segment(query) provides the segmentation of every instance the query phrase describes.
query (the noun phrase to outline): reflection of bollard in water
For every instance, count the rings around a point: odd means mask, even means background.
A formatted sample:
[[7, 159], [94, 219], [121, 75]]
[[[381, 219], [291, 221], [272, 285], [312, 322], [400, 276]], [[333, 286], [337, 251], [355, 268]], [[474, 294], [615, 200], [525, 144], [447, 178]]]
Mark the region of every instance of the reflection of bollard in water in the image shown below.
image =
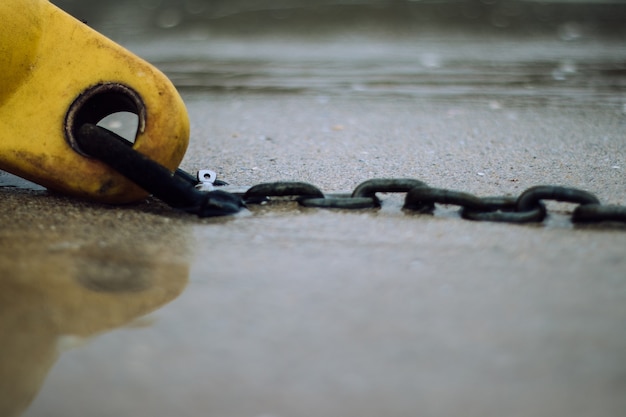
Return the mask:
[[154, 310], [177, 297], [185, 287], [188, 277], [188, 263], [174, 257], [160, 256], [152, 251], [135, 246], [134, 250], [93, 247], [38, 253], [25, 249], [0, 253], [0, 417], [19, 416], [36, 396], [47, 374], [59, 355], [60, 342], [75, 338], [83, 339], [120, 326]]

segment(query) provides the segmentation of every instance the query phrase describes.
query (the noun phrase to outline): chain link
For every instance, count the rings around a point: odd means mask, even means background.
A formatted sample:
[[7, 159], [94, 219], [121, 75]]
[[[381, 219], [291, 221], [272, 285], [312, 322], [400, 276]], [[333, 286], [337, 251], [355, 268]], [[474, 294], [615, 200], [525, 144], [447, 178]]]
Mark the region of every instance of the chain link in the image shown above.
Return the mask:
[[380, 201], [376, 195], [377, 192], [396, 193], [407, 192], [413, 188], [427, 185], [421, 181], [413, 179], [372, 179], [362, 183], [354, 190], [352, 194], [340, 194], [319, 198], [309, 199], [301, 196], [298, 200], [301, 204], [308, 207], [327, 208], [350, 209], [356, 209], [377, 208], [381, 205]]
[[609, 221], [622, 222], [626, 223], [626, 208], [622, 206], [612, 205], [588, 204], [579, 206], [573, 211], [572, 221], [576, 223], [587, 222], [596, 222]]

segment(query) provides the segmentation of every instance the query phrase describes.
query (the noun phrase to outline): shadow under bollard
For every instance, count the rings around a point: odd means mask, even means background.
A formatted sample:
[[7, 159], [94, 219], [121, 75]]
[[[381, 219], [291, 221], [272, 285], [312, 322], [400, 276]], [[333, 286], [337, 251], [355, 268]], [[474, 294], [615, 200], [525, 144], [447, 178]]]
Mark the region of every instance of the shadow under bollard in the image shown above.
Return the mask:
[[[141, 213], [121, 212], [117, 210], [80, 210], [80, 206], [65, 203], [62, 199], [39, 205], [36, 197], [27, 216], [18, 216], [31, 221], [0, 222], [0, 416], [19, 416], [36, 397], [47, 375], [64, 349], [79, 345], [85, 339], [124, 325], [160, 307], [176, 298], [187, 285], [189, 270], [182, 241], [184, 228], [177, 227], [166, 219], [142, 219]], [[18, 193], [4, 200], [2, 206], [10, 206], [12, 201], [22, 201]]]

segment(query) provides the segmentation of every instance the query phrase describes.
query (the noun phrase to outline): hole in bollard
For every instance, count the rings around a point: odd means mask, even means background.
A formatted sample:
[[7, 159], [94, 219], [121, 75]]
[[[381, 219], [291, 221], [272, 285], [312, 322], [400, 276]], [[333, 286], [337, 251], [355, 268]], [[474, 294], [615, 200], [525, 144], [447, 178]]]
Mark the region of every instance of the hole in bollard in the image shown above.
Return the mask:
[[129, 112], [118, 112], [107, 116], [97, 123], [97, 126], [104, 128], [112, 132], [125, 139], [130, 143], [134, 143], [136, 137], [139, 124], [138, 116], [136, 114]]
[[66, 115], [65, 122], [65, 136], [72, 149], [84, 156], [90, 156], [81, 150], [76, 139], [77, 133], [82, 126], [87, 123], [101, 126], [116, 133], [125, 139], [131, 147], [138, 133], [142, 133], [145, 128], [146, 113], [145, 106], [138, 93], [125, 85], [114, 83], [105, 83], [91, 87], [81, 93], [71, 105]]

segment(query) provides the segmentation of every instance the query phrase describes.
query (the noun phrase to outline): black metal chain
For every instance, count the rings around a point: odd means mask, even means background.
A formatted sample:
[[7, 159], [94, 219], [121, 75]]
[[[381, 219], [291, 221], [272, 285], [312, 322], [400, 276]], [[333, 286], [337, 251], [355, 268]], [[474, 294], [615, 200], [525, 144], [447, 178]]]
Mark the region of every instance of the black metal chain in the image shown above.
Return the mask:
[[103, 162], [132, 181], [139, 186], [174, 208], [198, 215], [200, 217], [208, 217], [232, 214], [239, 212], [244, 206], [243, 202], [239, 197], [220, 190], [205, 192], [198, 191], [195, 187], [197, 183], [195, 178], [181, 169], [173, 173], [166, 168], [133, 149], [129, 142], [114, 133], [93, 124], [85, 124], [80, 129], [76, 137], [78, 144], [83, 152]]
[[572, 222], [576, 223], [609, 221], [626, 222], [626, 207], [614, 205], [601, 205], [597, 197], [586, 191], [574, 188], [545, 185], [532, 187], [526, 190], [517, 198], [507, 196], [499, 197], [485, 197], [481, 198], [466, 192], [429, 187], [421, 181], [410, 179], [373, 179], [360, 183], [352, 194], [320, 196], [321, 191], [310, 184], [285, 182], [264, 183], [251, 188], [241, 196], [246, 204], [252, 204], [264, 201], [273, 196], [291, 196], [301, 205], [309, 207], [348, 209], [377, 208], [382, 204], [375, 193], [406, 192], [403, 210], [425, 214], [432, 214], [437, 204], [461, 206], [460, 216], [469, 220], [516, 223], [542, 222], [547, 217], [547, 211], [543, 201], [549, 200], [579, 204], [572, 213]]
[[79, 131], [76, 140], [84, 153], [102, 161], [172, 207], [203, 217], [221, 216], [237, 213], [248, 204], [260, 204], [274, 197], [290, 197], [303, 206], [321, 208], [348, 209], [373, 209], [382, 206], [376, 193], [406, 193], [403, 210], [432, 215], [437, 204], [461, 206], [460, 216], [467, 220], [519, 223], [541, 222], [548, 216], [544, 200], [550, 200], [577, 204], [570, 219], [575, 223], [584, 223], [610, 221], [626, 223], [626, 207], [614, 205], [602, 205], [596, 196], [586, 191], [567, 187], [544, 185], [529, 188], [518, 197], [480, 197], [464, 192], [430, 187], [423, 182], [415, 179], [372, 179], [359, 184], [351, 194], [325, 194], [318, 188], [311, 184], [300, 182], [278, 182], [258, 184], [244, 191], [230, 192], [219, 190], [204, 192], [195, 189], [199, 182], [195, 177], [181, 170], [172, 173], [167, 169], [134, 150], [127, 141], [106, 129], [86, 123]]

